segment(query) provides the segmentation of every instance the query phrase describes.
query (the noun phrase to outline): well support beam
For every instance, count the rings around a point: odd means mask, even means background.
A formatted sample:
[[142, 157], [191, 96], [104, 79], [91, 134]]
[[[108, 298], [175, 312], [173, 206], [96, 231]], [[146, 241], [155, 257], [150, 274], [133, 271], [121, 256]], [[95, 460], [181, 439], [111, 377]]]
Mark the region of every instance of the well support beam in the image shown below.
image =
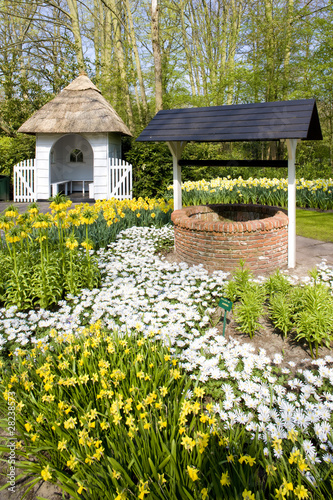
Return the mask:
[[174, 210], [178, 210], [182, 208], [182, 202], [181, 179], [181, 167], [178, 163], [181, 157], [184, 148], [187, 142], [185, 141], [168, 141], [167, 144], [172, 154], [173, 160], [173, 190], [174, 206]]
[[288, 152], [288, 216], [289, 220], [288, 231], [288, 268], [294, 268], [296, 264], [296, 171], [295, 166], [297, 139], [288, 139], [286, 140]]

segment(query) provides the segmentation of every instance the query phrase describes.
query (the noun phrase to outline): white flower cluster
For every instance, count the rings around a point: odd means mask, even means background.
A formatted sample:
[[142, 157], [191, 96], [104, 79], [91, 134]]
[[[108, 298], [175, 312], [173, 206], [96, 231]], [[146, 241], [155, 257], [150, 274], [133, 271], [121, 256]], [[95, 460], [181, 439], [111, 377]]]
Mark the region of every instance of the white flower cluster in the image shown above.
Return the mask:
[[[18, 312], [13, 308], [0, 310], [0, 344], [3, 349], [10, 340], [19, 346], [39, 342], [48, 343], [50, 327], [64, 333], [79, 331], [85, 325], [101, 320], [102, 324], [121, 333], [131, 329], [142, 332], [147, 336], [153, 333], [170, 347], [171, 353], [177, 354], [181, 364], [193, 379], [208, 385], [214, 383], [219, 391], [219, 400], [214, 409], [228, 428], [237, 422], [264, 441], [286, 438], [291, 430], [297, 431], [300, 437], [299, 441], [307, 458], [317, 462], [333, 462], [333, 356], [312, 362], [314, 370], [300, 370], [292, 377], [288, 368], [283, 368], [278, 378], [275, 365], [281, 364], [283, 358], [277, 353], [271, 361], [263, 348], [256, 355], [251, 344], [241, 344], [234, 339], [226, 340], [211, 323], [211, 318], [215, 310], [227, 279], [227, 273], [217, 272], [210, 275], [202, 266], [189, 267], [184, 263], [170, 263], [155, 253], [155, 247], [173, 237], [173, 229], [166, 226], [160, 229], [152, 228], [131, 228], [120, 233], [116, 242], [97, 252], [100, 267], [103, 278], [100, 289], [82, 290], [79, 297], [68, 296], [66, 300], [60, 302], [58, 311], [41, 311]], [[333, 280], [333, 271], [324, 265], [320, 270], [321, 278], [332, 286]]]
[[189, 268], [186, 264], [170, 264], [155, 254], [155, 249], [162, 241], [169, 241], [173, 236], [173, 230], [169, 225], [160, 229], [152, 228], [131, 228], [121, 233], [116, 242], [97, 252], [102, 278], [101, 289], [82, 290], [79, 297], [67, 296], [66, 300], [60, 301], [58, 311], [41, 310], [25, 312], [18, 312], [15, 307], [0, 310], [0, 345], [3, 349], [9, 341], [21, 347], [30, 342], [35, 343], [39, 341], [48, 342], [49, 338], [47, 332], [54, 327], [58, 332], [70, 333], [85, 325], [101, 319], [104, 325], [112, 328], [116, 327], [123, 331], [133, 328], [148, 333], [159, 330], [161, 338], [169, 338], [172, 346], [181, 340], [188, 346], [193, 336], [200, 336], [202, 329], [207, 328], [228, 275], [222, 272], [217, 272], [210, 276], [202, 266]]
[[[255, 355], [253, 345], [240, 343], [234, 339], [227, 340], [223, 337], [217, 335], [217, 329], [211, 328], [202, 336], [194, 340], [189, 348], [183, 350], [181, 356], [183, 367], [192, 373], [191, 377], [205, 383], [215, 380], [220, 381], [221, 400], [213, 407], [227, 427], [231, 427], [236, 423], [245, 425], [246, 429], [264, 441], [287, 438], [290, 431], [297, 431], [303, 442], [302, 446], [305, 454], [311, 461], [322, 462], [320, 461], [333, 462], [333, 435], [332, 428], [333, 406], [333, 357], [329, 356], [312, 362], [314, 370], [299, 370], [295, 378], [279, 380], [271, 360], [263, 348]], [[284, 369], [284, 375], [288, 374], [289, 370]], [[277, 355], [275, 359], [281, 362]]]

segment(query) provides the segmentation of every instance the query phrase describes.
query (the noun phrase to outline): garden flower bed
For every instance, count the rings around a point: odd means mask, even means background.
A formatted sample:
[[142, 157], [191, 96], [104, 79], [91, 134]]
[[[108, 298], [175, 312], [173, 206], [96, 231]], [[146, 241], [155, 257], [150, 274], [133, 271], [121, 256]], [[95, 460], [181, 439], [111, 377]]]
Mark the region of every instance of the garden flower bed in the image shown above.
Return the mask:
[[[85, 288], [60, 300], [54, 310], [40, 309], [18, 311], [16, 306], [0, 309], [2, 368], [1, 412], [5, 417], [9, 402], [14, 402], [18, 437], [17, 452], [22, 458], [23, 472], [33, 474], [37, 480], [55, 481], [74, 498], [98, 499], [107, 498], [148, 498], [186, 499], [215, 498], [330, 498], [333, 485], [333, 356], [313, 360], [311, 368], [293, 374], [287, 366], [280, 370], [281, 357], [269, 358], [263, 349], [256, 353], [251, 345], [224, 338], [216, 329], [216, 312], [219, 299], [227, 290], [228, 275], [221, 271], [210, 274], [200, 266], [170, 263], [158, 254], [158, 250], [173, 244], [173, 230], [171, 226], [130, 228], [119, 233], [114, 242], [94, 252], [100, 276], [100, 285], [90, 290]], [[317, 278], [331, 288], [333, 270], [322, 268]]]
[[[288, 193], [288, 179], [250, 178], [246, 180], [241, 177], [237, 179], [231, 179], [229, 175], [228, 177], [218, 178], [209, 181], [203, 180], [194, 182], [189, 181], [182, 184], [182, 198], [184, 206], [226, 203], [237, 203], [269, 205], [274, 206], [287, 207]], [[301, 207], [317, 208], [323, 210], [333, 209], [333, 179], [326, 179], [306, 180], [302, 178], [297, 180], [296, 185], [296, 206]], [[173, 187], [168, 187], [169, 197]]]

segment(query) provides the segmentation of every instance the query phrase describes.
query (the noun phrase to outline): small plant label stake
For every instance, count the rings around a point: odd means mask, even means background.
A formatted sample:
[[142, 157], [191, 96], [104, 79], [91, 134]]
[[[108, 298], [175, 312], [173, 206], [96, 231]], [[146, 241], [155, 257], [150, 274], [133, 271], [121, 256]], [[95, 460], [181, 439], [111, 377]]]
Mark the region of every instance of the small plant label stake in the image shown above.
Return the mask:
[[227, 315], [227, 312], [231, 310], [233, 305], [233, 302], [232, 302], [228, 299], [224, 297], [221, 297], [219, 302], [218, 306], [224, 309], [224, 313], [223, 332], [223, 336], [225, 336], [225, 331]]

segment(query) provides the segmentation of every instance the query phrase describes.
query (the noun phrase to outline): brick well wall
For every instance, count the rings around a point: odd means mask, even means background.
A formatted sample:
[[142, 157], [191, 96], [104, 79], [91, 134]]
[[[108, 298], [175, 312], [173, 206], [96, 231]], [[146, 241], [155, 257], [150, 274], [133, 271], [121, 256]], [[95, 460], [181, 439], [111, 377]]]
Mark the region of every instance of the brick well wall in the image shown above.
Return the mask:
[[[241, 258], [255, 272], [270, 272], [287, 265], [288, 245], [288, 218], [285, 212], [280, 208], [257, 205], [212, 205], [188, 207], [173, 212], [171, 217], [175, 227], [175, 252], [184, 261], [190, 265], [203, 264], [208, 271], [219, 270], [230, 271], [237, 267]], [[224, 215], [230, 220], [222, 220]]]

